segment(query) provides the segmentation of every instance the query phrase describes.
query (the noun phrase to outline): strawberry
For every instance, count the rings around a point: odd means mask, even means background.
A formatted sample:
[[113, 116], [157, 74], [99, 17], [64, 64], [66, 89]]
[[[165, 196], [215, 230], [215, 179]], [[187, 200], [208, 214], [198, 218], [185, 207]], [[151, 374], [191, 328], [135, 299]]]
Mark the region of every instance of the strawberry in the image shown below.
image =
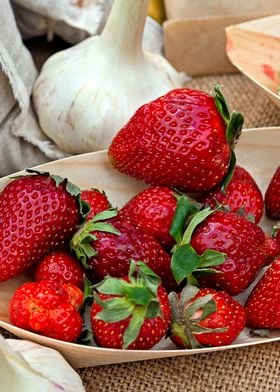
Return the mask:
[[277, 257], [266, 271], [260, 280], [253, 289], [249, 296], [245, 305], [245, 309], [247, 316], [247, 326], [253, 328], [262, 328], [275, 329], [280, 328], [280, 257]]
[[87, 269], [87, 274], [91, 282], [99, 282], [108, 275], [115, 277], [122, 277], [128, 274], [130, 259], [141, 260], [148, 265], [162, 279], [164, 287], [169, 290], [177, 287], [170, 268], [170, 256], [151, 235], [141, 229], [134, 226], [130, 223], [116, 217], [117, 210], [107, 210], [97, 215], [90, 221], [85, 224], [73, 237], [71, 241], [71, 247], [79, 259]]
[[55, 282], [46, 280], [38, 282], [28, 282], [19, 287], [14, 293], [9, 304], [9, 311], [11, 323], [18, 327], [36, 332], [45, 336], [65, 341], [71, 342], [76, 340], [82, 332], [83, 321], [81, 316], [79, 310], [83, 302], [83, 294], [79, 288], [70, 284], [58, 284]]
[[114, 167], [124, 173], [150, 184], [177, 188], [183, 191], [195, 192], [210, 190], [221, 182], [227, 175], [229, 171], [234, 165], [235, 159], [232, 147], [240, 134], [243, 123], [243, 117], [240, 113], [234, 112], [230, 114], [220, 87], [216, 84], [213, 97], [202, 91], [185, 88], [172, 90], [165, 95], [140, 107], [125, 126], [115, 136], [108, 150], [109, 159]]
[[206, 208], [194, 214], [188, 222], [184, 234], [174, 231], [174, 227], [177, 227], [176, 220], [182, 216], [175, 215], [171, 230], [178, 244], [173, 248], [172, 265], [172, 270], [178, 284], [186, 277], [191, 284], [193, 277], [193, 271], [200, 284], [207, 287], [212, 287], [225, 290], [231, 295], [237, 295], [246, 289], [255, 278], [257, 274], [266, 262], [266, 257], [271, 255], [274, 249], [268, 249], [269, 243], [266, 235], [261, 228], [254, 223], [237, 214], [221, 211], [214, 211], [209, 208]]
[[177, 347], [182, 348], [195, 348], [205, 346], [219, 346], [231, 344], [239, 335], [245, 326], [246, 315], [243, 307], [228, 294], [225, 292], [219, 292], [213, 289], [205, 288], [199, 289], [193, 286], [186, 286], [181, 293], [177, 294], [173, 292], [169, 294], [169, 296], [172, 312], [172, 319], [170, 337]]
[[48, 173], [40, 174], [37, 172], [34, 174], [16, 178], [5, 187], [0, 194], [0, 220], [1, 224], [0, 233], [0, 281], [4, 281], [19, 274], [52, 250], [60, 247], [71, 238], [81, 220], [84, 206], [80, 203], [79, 196], [79, 188], [59, 176], [50, 176]]
[[241, 214], [245, 216], [252, 217], [254, 222], [258, 223], [262, 217], [264, 205], [262, 194], [259, 188], [251, 175], [243, 168], [237, 165], [234, 170], [232, 178], [226, 187], [226, 189], [220, 186], [202, 196], [198, 199], [201, 203], [209, 205], [213, 209], [220, 205], [224, 206], [227, 210]]
[[119, 217], [131, 222], [138, 227], [142, 228], [156, 238], [161, 245], [170, 249], [174, 243], [174, 241], [169, 232], [176, 208], [177, 204], [177, 200], [176, 195], [179, 195], [173, 190], [166, 187], [151, 187], [139, 193], [124, 205], [122, 209], [119, 212]]
[[118, 349], [126, 349], [147, 350], [151, 348], [163, 338], [171, 322], [171, 311], [166, 290], [161, 286], [159, 277], [144, 263], [131, 261], [129, 272], [127, 277], [121, 278], [116, 278], [108, 277], [96, 287], [97, 292], [94, 297], [95, 298], [90, 315], [93, 334], [95, 341], [99, 346]]
[[269, 218], [274, 219], [280, 219], [280, 165], [276, 170], [266, 190], [265, 195], [265, 206], [266, 214]]
[[82, 289], [84, 285], [84, 270], [82, 266], [79, 262], [74, 255], [67, 251], [63, 250], [57, 250], [52, 252], [44, 257], [40, 261], [36, 266], [35, 271], [35, 281], [50, 280], [55, 281], [59, 283], [70, 283]]
[[101, 212], [110, 208], [110, 204], [106, 195], [105, 192], [102, 192], [96, 189], [90, 189], [88, 190], [82, 190], [81, 193], [81, 199], [87, 203], [90, 207], [90, 211], [86, 218], [88, 220], [89, 220], [94, 217], [97, 213]]

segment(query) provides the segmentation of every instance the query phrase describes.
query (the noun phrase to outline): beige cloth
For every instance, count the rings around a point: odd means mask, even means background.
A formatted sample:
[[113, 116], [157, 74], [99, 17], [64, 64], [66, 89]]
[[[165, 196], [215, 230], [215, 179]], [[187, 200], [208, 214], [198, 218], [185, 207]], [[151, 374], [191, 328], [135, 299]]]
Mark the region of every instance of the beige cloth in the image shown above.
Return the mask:
[[29, 166], [65, 156], [66, 154], [58, 149], [43, 133], [39, 127], [35, 116], [30, 105], [30, 97], [37, 72], [30, 54], [23, 44], [15, 22], [13, 14], [8, 0], [2, 0], [1, 4], [0, 21], [0, 176], [2, 176]]

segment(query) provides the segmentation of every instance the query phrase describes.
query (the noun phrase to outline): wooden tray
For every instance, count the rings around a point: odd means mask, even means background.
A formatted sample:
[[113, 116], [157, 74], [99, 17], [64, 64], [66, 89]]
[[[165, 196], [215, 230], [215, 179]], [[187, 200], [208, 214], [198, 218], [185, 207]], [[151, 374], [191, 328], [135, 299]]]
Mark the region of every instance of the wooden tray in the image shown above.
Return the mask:
[[280, 14], [266, 17], [235, 25], [230, 26], [226, 28], [227, 44], [227, 54], [232, 63], [236, 67], [249, 78], [268, 95], [273, 102], [280, 107], [280, 96], [276, 93], [280, 87]]
[[[60, 341], [42, 336], [13, 326], [9, 323], [8, 310], [9, 299], [16, 288], [27, 279], [23, 275], [0, 284], [0, 326], [7, 330], [24, 339], [28, 339], [46, 346], [54, 348], [61, 352], [68, 361], [75, 367], [84, 367], [159, 358], [188, 355], [229, 349], [276, 341], [280, 341], [280, 330], [273, 331], [270, 338], [262, 338], [250, 337], [246, 329], [233, 344], [229, 346], [214, 348], [205, 348], [190, 350], [177, 350], [168, 339], [164, 341], [151, 350], [145, 351], [127, 351], [84, 346]], [[135, 194], [147, 186], [113, 170], [107, 159], [106, 151], [93, 153], [79, 155], [37, 166], [42, 169], [65, 176], [83, 188], [93, 187], [105, 190], [112, 204], [120, 207]], [[237, 158], [239, 164], [245, 167], [252, 173], [260, 187], [264, 191], [275, 169], [280, 163], [280, 127], [275, 128], [263, 128], [244, 131], [236, 148]], [[11, 180], [6, 176], [0, 180], [0, 190]], [[273, 222], [263, 219], [261, 225], [268, 230]], [[246, 292], [239, 296], [240, 302], [245, 300], [251, 287]]]

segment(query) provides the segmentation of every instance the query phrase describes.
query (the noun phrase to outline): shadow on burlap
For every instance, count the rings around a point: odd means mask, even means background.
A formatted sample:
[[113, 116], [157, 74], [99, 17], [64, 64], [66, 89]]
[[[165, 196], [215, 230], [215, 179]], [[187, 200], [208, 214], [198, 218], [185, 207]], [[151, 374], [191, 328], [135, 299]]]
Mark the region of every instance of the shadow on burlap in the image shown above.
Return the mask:
[[[271, 343], [242, 349], [236, 349], [220, 352], [167, 359], [155, 360], [125, 364], [103, 366], [92, 368], [86, 368], [78, 370], [87, 391], [92, 392], [217, 392], [280, 392], [280, 343]], [[213, 88], [214, 81], [220, 83], [232, 109], [236, 109], [245, 115], [245, 128], [272, 126], [280, 126], [280, 109], [273, 104], [262, 91], [257, 88], [250, 80], [239, 74], [221, 75], [197, 77], [187, 83], [187, 87], [201, 89], [208, 92]], [[12, 336], [5, 332], [6, 337]]]

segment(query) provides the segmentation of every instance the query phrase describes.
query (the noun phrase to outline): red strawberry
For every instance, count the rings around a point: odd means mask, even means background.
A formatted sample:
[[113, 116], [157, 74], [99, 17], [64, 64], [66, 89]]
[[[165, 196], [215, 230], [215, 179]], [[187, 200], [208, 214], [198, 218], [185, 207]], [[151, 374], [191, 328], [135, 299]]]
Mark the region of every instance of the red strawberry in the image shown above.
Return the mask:
[[82, 266], [76, 258], [76, 257], [69, 252], [62, 250], [56, 250], [45, 256], [37, 265], [35, 271], [35, 281], [50, 280], [55, 281], [58, 283], [70, 283], [82, 289], [84, 285], [84, 270]]
[[[177, 241], [177, 245], [173, 248], [172, 265], [172, 270], [176, 280], [179, 284], [184, 278], [188, 278], [190, 283], [193, 277], [192, 272], [199, 278], [199, 282], [207, 287], [212, 287], [222, 289], [233, 295], [239, 294], [248, 287], [265, 263], [267, 256], [271, 256], [272, 250], [267, 248], [269, 244], [267, 237], [261, 228], [254, 223], [241, 216], [231, 213], [220, 211], [213, 211], [209, 207], [196, 213], [189, 221], [186, 229], [183, 235], [176, 234], [176, 237], [173, 232], [174, 224], [173, 222], [171, 230]], [[174, 220], [175, 224], [178, 217], [176, 213]], [[202, 272], [210, 273], [201, 276]]]
[[95, 189], [91, 189], [87, 190], [82, 190], [81, 193], [81, 199], [89, 204], [90, 208], [90, 211], [86, 219], [89, 220], [98, 213], [99, 213], [110, 208], [110, 204], [106, 195], [105, 192], [100, 192], [99, 190]]
[[[71, 246], [80, 260], [88, 270], [89, 279], [94, 282], [99, 282], [108, 275], [115, 277], [122, 277], [127, 275], [129, 268], [130, 259], [141, 260], [148, 265], [162, 279], [164, 287], [169, 290], [176, 287], [170, 267], [170, 256], [151, 235], [141, 229], [134, 226], [130, 223], [116, 217], [112, 219], [116, 212], [108, 210], [95, 216], [92, 221], [87, 222], [74, 236], [71, 241]], [[107, 218], [104, 222], [103, 217]]]
[[230, 115], [227, 105], [218, 85], [216, 85], [213, 97], [201, 91], [185, 88], [173, 90], [161, 97], [140, 107], [125, 126], [115, 136], [109, 148], [108, 154], [113, 166], [120, 171], [151, 184], [178, 188], [183, 191], [206, 191], [211, 189], [222, 181], [227, 174], [230, 164], [235, 159], [231, 148], [240, 134], [243, 123], [243, 116], [235, 111]]
[[0, 194], [0, 220], [1, 224], [0, 233], [0, 281], [4, 281], [19, 274], [52, 250], [61, 247], [65, 242], [69, 240], [75, 231], [81, 219], [81, 215], [79, 201], [79, 188], [58, 176], [51, 176], [47, 174], [36, 174], [22, 177], [15, 179], [6, 186]]
[[97, 288], [98, 293], [95, 296], [95, 300], [91, 310], [91, 320], [93, 335], [96, 342], [99, 346], [118, 349], [139, 349], [146, 350], [151, 348], [163, 338], [170, 324], [171, 318], [171, 311], [166, 290], [160, 284], [160, 279], [149, 269], [145, 263], [140, 262], [134, 263], [132, 260], [128, 277], [115, 279], [117, 278], [107, 277]]
[[128, 202], [119, 212], [119, 217], [131, 222], [138, 227], [142, 228], [156, 238], [160, 244], [168, 248], [172, 247], [174, 240], [169, 233], [169, 232], [176, 208], [177, 204], [176, 194], [178, 197], [178, 194], [173, 190], [166, 187], [151, 187], [139, 193]]
[[262, 217], [264, 205], [262, 194], [259, 188], [251, 175], [243, 168], [239, 166], [236, 166], [232, 178], [224, 191], [220, 186], [199, 198], [200, 202], [208, 205], [213, 209], [220, 205], [224, 206], [232, 212], [236, 212], [245, 216], [253, 216], [255, 223], [258, 223]]
[[48, 337], [71, 342], [76, 340], [81, 333], [82, 329], [83, 321], [78, 309], [80, 308], [83, 302], [83, 294], [78, 287], [68, 284], [59, 285], [54, 281], [42, 281], [40, 282], [29, 282], [24, 284], [17, 289], [10, 300], [9, 309], [11, 323], [18, 327], [36, 332]]
[[280, 328], [280, 257], [277, 257], [251, 292], [245, 306], [247, 317], [247, 326], [253, 328], [264, 328], [275, 329]]
[[195, 348], [203, 346], [219, 346], [231, 344], [238, 336], [244, 328], [246, 318], [244, 308], [228, 294], [224, 292], [219, 292], [209, 288], [199, 289], [193, 286], [186, 286], [181, 293], [177, 294], [173, 292], [169, 296], [172, 312], [171, 337], [172, 341], [180, 348]]
[[280, 165], [276, 170], [269, 184], [265, 194], [265, 207], [267, 216], [272, 219], [280, 219]]

